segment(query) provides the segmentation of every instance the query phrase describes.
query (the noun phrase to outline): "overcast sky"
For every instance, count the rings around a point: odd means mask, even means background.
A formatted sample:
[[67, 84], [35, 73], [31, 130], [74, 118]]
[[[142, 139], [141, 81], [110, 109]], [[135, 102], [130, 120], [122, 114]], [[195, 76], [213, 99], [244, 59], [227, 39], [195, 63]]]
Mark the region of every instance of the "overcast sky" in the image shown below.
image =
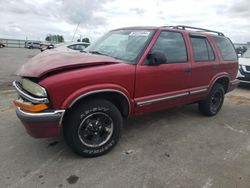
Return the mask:
[[163, 25], [176, 25], [180, 24], [206, 28], [221, 31], [231, 38], [235, 42], [245, 42], [250, 41], [250, 0], [189, 0], [185, 1], [181, 0], [0, 0], [0, 38], [13, 38], [24, 39], [28, 36], [28, 39], [43, 40], [48, 33], [55, 34], [62, 34], [66, 40], [70, 41], [73, 35], [77, 24], [80, 23], [75, 39], [79, 38], [79, 34], [83, 37], [88, 37], [92, 40], [94, 40], [104, 33], [111, 29], [127, 26], [146, 25], [160, 26]]

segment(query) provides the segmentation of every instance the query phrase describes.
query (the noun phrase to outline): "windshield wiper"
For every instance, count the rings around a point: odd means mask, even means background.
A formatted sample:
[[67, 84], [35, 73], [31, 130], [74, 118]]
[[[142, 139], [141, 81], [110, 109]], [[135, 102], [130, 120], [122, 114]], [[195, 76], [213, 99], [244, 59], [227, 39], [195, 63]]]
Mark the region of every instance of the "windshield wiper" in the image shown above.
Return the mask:
[[98, 51], [89, 51], [89, 53], [101, 55], [107, 55], [105, 54], [104, 54]]

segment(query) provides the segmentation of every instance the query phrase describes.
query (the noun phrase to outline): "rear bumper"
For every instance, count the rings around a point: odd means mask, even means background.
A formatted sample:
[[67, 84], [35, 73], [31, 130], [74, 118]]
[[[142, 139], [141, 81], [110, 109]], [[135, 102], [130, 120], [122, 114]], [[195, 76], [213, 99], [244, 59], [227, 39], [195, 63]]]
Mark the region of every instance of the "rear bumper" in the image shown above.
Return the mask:
[[235, 87], [236, 89], [239, 84], [239, 80], [237, 79], [230, 81], [228, 91], [226, 92], [229, 92], [235, 89]]
[[61, 131], [61, 123], [63, 115], [65, 111], [66, 110], [58, 110], [47, 112], [34, 113], [26, 112], [20, 109], [20, 108], [16, 108], [16, 113], [18, 117], [21, 121], [26, 129], [27, 133], [33, 137], [37, 138], [41, 138], [54, 137], [59, 136], [59, 135]]

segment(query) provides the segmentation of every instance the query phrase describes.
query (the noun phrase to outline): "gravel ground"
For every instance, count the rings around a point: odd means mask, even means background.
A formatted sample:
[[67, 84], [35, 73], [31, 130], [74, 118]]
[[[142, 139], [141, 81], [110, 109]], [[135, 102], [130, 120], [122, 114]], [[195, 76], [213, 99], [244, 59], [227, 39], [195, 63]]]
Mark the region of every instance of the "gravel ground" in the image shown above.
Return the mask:
[[227, 95], [221, 112], [215, 117], [205, 117], [200, 115], [195, 104], [163, 111], [131, 119], [125, 121], [123, 136], [118, 145], [109, 153], [101, 157], [88, 159], [77, 156], [66, 146], [62, 137], [50, 139], [34, 139], [27, 135], [22, 125], [15, 115], [14, 108], [11, 102], [16, 96], [10, 83], [15, 77], [13, 73], [27, 60], [38, 53], [38, 50], [18, 49], [11, 49], [5, 48], [0, 50], [0, 152], [0, 179], [1, 187], [22, 187], [27, 188], [32, 187], [96, 187], [101, 188], [120, 187], [164, 188], [168, 187], [173, 188], [181, 187], [190, 188], [236, 188], [250, 188], [250, 87], [245, 86], [237, 89]]

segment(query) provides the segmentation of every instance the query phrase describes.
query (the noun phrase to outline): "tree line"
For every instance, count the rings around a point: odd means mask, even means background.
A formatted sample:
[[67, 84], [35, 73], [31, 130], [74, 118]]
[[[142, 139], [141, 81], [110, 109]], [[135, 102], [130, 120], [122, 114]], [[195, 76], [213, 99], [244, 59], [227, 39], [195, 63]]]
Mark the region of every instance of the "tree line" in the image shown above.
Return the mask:
[[[49, 34], [45, 37], [45, 41], [52, 42], [54, 42], [59, 43], [64, 42], [64, 37], [62, 35], [54, 34], [56, 35], [50, 34]], [[89, 38], [83, 38], [82, 40], [80, 39], [77, 40], [77, 42], [83, 42], [90, 43], [90, 42]]]

